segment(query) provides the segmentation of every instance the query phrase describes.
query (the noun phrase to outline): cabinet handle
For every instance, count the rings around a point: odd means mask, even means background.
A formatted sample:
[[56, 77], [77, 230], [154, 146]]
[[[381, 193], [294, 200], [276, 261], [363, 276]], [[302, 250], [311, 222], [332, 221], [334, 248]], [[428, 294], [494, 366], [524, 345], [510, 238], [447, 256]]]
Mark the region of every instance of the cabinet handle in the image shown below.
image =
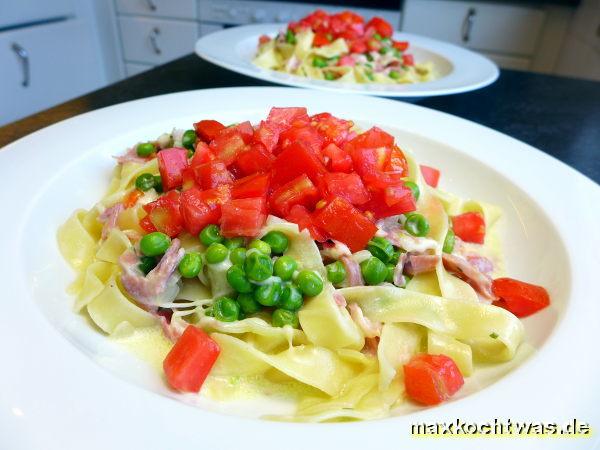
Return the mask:
[[151, 45], [155, 54], [160, 55], [162, 52], [158, 45], [157, 40], [157, 38], [160, 34], [160, 30], [158, 27], [154, 27], [151, 31], [149, 37]]
[[23, 74], [23, 78], [21, 84], [24, 87], [28, 87], [30, 83], [30, 71], [29, 56], [27, 51], [23, 47], [16, 43], [12, 43], [12, 49], [15, 53], [19, 59], [22, 67]]
[[153, 0], [146, 0], [148, 7], [151, 11], [156, 11], [157, 9], [157, 7]]
[[471, 36], [470, 36], [476, 12], [475, 8], [469, 8], [462, 25], [462, 40], [465, 44], [469, 42]]

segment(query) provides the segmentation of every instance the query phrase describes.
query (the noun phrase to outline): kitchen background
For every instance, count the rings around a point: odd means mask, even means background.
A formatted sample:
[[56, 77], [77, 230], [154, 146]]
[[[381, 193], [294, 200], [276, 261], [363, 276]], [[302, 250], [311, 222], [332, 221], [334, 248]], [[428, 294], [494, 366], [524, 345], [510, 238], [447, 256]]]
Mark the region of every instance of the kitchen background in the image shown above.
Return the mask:
[[420, 0], [328, 0], [312, 3], [288, 0], [0, 0], [0, 126], [116, 81], [142, 72], [191, 52], [198, 37], [228, 27], [253, 23], [287, 22], [301, 17], [318, 7], [332, 12], [351, 8], [368, 18], [377, 15], [384, 17], [400, 30], [429, 36], [467, 47], [486, 55], [505, 68], [600, 80], [600, 0], [496, 1]]

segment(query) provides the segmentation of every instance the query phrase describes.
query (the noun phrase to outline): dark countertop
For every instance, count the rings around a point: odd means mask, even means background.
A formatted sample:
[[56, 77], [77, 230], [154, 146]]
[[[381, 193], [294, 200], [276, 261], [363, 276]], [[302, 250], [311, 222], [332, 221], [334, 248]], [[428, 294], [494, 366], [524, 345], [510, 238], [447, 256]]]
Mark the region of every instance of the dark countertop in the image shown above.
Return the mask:
[[[559, 159], [600, 183], [600, 83], [559, 77], [507, 70], [502, 70], [499, 80], [491, 86], [469, 93], [424, 99], [417, 104], [465, 118], [497, 130], [534, 146]], [[227, 71], [202, 60], [194, 55], [189, 55], [164, 65], [0, 128], [0, 147], [5, 145], [31, 132], [75, 115], [125, 101], [179, 91], [207, 88], [241, 86], [268, 86], [272, 84]]]

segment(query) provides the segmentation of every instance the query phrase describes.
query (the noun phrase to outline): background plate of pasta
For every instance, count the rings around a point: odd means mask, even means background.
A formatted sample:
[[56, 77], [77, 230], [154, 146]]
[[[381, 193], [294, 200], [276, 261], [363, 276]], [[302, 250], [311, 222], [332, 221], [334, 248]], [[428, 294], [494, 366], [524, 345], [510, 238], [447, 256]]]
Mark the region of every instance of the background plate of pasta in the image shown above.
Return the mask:
[[196, 44], [196, 54], [215, 64], [246, 75], [280, 84], [393, 97], [421, 97], [464, 92], [484, 87], [495, 81], [499, 73], [497, 66], [485, 57], [454, 45], [412, 34], [395, 32], [390, 24], [383, 19], [376, 17], [367, 22], [360, 16], [349, 11], [330, 15], [319, 9], [306, 17], [288, 24], [264, 24], [230, 28], [202, 37]]
[[[112, 106], [59, 123], [13, 143], [0, 152], [0, 174], [11, 192], [3, 197], [1, 280], [3, 285], [1, 325], [5, 336], [2, 405], [2, 435], [9, 448], [171, 448], [184, 445], [208, 448], [298, 448], [430, 447], [430, 442], [411, 437], [411, 423], [493, 419], [566, 421], [576, 416], [594, 426], [599, 422], [595, 384], [600, 374], [594, 335], [600, 313], [594, 277], [600, 268], [597, 257], [600, 190], [591, 180], [527, 145], [474, 123], [408, 104], [330, 93], [308, 96], [305, 91], [282, 88], [232, 88], [177, 93]], [[447, 448], [477, 448], [477, 440], [446, 441]], [[514, 447], [535, 448], [536, 441], [512, 440]]]

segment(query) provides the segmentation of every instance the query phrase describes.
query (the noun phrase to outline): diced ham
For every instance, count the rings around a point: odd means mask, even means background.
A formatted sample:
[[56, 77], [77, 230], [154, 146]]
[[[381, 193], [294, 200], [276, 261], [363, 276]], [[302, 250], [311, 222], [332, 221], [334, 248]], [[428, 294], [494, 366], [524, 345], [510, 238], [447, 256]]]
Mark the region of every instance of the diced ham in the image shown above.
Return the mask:
[[363, 286], [364, 282], [359, 264], [350, 257], [348, 256], [342, 256], [341, 260], [346, 270], [347, 278], [346, 278], [348, 286]]
[[418, 254], [413, 254], [409, 253], [406, 258], [404, 265], [404, 272], [409, 275], [414, 276], [423, 273], [434, 271], [440, 259], [440, 255]]
[[465, 281], [474, 288], [477, 293], [486, 301], [495, 301], [497, 299], [492, 290], [492, 278], [488, 275], [480, 271], [476, 266], [472, 264], [466, 259], [457, 255], [444, 253], [442, 257], [443, 262], [446, 269]]
[[364, 315], [361, 308], [355, 303], [351, 303], [348, 307], [352, 319], [358, 326], [362, 330], [365, 337], [368, 338], [373, 338], [381, 335], [382, 323], [375, 323], [366, 317]]
[[350, 256], [353, 254], [348, 247], [343, 243], [339, 241], [332, 240], [332, 244], [326, 243], [323, 244], [323, 248], [320, 252], [322, 257], [334, 260], [338, 260], [343, 256]]
[[333, 296], [334, 300], [336, 304], [337, 305], [341, 307], [346, 307], [347, 305], [345, 297], [343, 295], [336, 291], [334, 291]]
[[114, 160], [115, 158], [119, 164], [124, 164], [128, 162], [132, 162], [136, 163], [141, 164], [145, 163], [151, 159], [147, 157], [141, 157], [137, 155], [136, 147], [131, 147], [133, 148], [128, 149], [126, 153], [122, 155], [118, 156], [113, 156]]
[[123, 203], [116, 203], [102, 212], [98, 218], [99, 221], [103, 223], [102, 235], [102, 239], [106, 239], [112, 229], [116, 227], [118, 219], [120, 213], [125, 209]]
[[393, 284], [399, 287], [406, 287], [406, 279], [403, 274], [405, 261], [406, 261], [407, 255], [406, 253], [402, 253], [399, 258], [397, 263], [394, 269], [393, 280]]
[[493, 272], [494, 268], [493, 262], [489, 259], [485, 257], [478, 255], [468, 255], [466, 258], [468, 262], [477, 268], [481, 272], [485, 274], [489, 274]]
[[437, 249], [438, 243], [434, 240], [429, 238], [412, 236], [401, 227], [398, 221], [400, 216], [392, 216], [387, 218], [379, 220], [376, 225], [379, 229], [377, 235], [380, 236], [385, 237], [394, 245], [403, 249], [407, 252], [411, 252], [422, 253], [431, 250]]
[[379, 341], [379, 337], [377, 337], [367, 338], [369, 337], [365, 338], [365, 344], [362, 350], [363, 353], [375, 356], [377, 355]]

